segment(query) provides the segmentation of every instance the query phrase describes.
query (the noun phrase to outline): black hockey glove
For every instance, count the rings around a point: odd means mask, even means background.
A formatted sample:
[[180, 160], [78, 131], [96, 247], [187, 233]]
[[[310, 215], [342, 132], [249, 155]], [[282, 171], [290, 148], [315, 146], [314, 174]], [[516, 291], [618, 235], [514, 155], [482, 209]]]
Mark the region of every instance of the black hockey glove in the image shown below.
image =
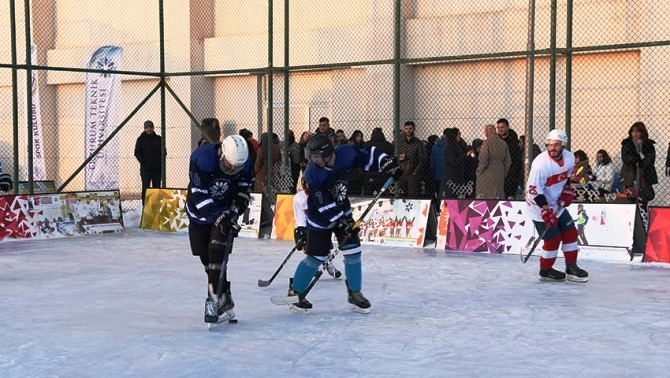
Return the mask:
[[341, 230], [346, 234], [351, 236], [349, 237], [352, 237], [356, 235], [360, 232], [360, 228], [356, 226], [356, 222], [351, 218], [344, 218], [339, 220], [336, 226], [339, 230]]
[[0, 192], [8, 192], [12, 190], [13, 188], [13, 183], [9, 174], [5, 173], [0, 173]]
[[394, 179], [396, 181], [400, 179], [404, 172], [399, 166], [396, 158], [392, 156], [385, 156], [380, 163], [380, 170], [385, 173], [391, 175]]
[[251, 203], [251, 196], [248, 192], [244, 191], [240, 192], [238, 192], [236, 196], [233, 200], [234, 207], [237, 209], [237, 213], [240, 214], [244, 213], [247, 209], [249, 206], [250, 201]]
[[237, 223], [238, 214], [234, 211], [228, 211], [222, 213], [215, 221], [215, 226], [219, 228], [219, 229], [223, 235], [227, 235], [231, 233], [233, 237], [237, 237], [242, 227]]
[[307, 228], [303, 226], [299, 226], [294, 229], [294, 239], [298, 250], [301, 250], [306, 246], [307, 242]]

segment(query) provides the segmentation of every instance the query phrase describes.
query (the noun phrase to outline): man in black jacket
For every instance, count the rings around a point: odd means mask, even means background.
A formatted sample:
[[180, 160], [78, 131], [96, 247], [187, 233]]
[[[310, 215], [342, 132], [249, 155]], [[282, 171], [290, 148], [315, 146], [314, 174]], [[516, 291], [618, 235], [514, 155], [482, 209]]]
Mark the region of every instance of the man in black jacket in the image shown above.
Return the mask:
[[524, 175], [523, 170], [522, 151], [519, 147], [518, 142], [518, 136], [516, 132], [509, 127], [509, 120], [502, 118], [496, 122], [496, 129], [500, 138], [507, 143], [511, 159], [511, 165], [509, 171], [505, 177], [504, 186], [505, 197], [509, 199], [515, 199], [519, 187], [523, 185], [523, 181]]
[[154, 133], [154, 125], [152, 121], [148, 120], [144, 122], [144, 131], [137, 139], [135, 147], [134, 155], [140, 163], [140, 172], [142, 183], [142, 190], [141, 195], [143, 205], [144, 203], [146, 189], [149, 187], [155, 188], [160, 186], [162, 176], [161, 161], [161, 136]]
[[404, 173], [398, 183], [402, 191], [401, 197], [418, 198], [419, 196], [420, 181], [424, 178], [422, 176], [427, 165], [428, 161], [425, 148], [422, 141], [415, 137], [415, 124], [411, 121], [406, 121], [403, 126], [403, 136], [399, 144], [399, 153], [398, 158], [399, 164]]

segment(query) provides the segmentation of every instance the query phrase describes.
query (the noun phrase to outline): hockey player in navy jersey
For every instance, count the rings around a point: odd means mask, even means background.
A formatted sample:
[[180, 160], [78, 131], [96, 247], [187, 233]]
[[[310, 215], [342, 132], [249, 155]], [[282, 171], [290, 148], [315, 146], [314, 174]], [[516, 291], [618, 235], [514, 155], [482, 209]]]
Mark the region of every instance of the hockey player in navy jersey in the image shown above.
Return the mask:
[[[575, 197], [575, 191], [569, 186], [569, 178], [572, 173], [575, 161], [573, 153], [565, 149], [568, 139], [564, 130], [554, 129], [547, 136], [547, 150], [536, 157], [532, 164], [528, 179], [526, 191], [526, 199], [528, 210], [537, 230], [541, 234], [547, 229], [544, 235], [540, 261], [540, 280], [547, 281], [565, 281], [567, 275], [568, 281], [579, 282], [588, 282], [588, 273], [584, 270], [577, 266], [578, 244], [578, 232], [573, 220], [567, 209]], [[567, 268], [564, 273], [553, 268], [560, 246], [562, 250]]]
[[[208, 277], [207, 296], [205, 304], [204, 322], [211, 324], [234, 318], [234, 304], [231, 294], [230, 283], [227, 279], [228, 243], [229, 236], [236, 237], [240, 229], [236, 219], [247, 209], [250, 199], [249, 191], [255, 178], [253, 167], [249, 155], [246, 141], [240, 135], [233, 135], [225, 138], [222, 143], [204, 145], [192, 152], [190, 160], [188, 194], [185, 209], [189, 219], [189, 238], [192, 254], [200, 258]], [[220, 274], [222, 273], [222, 289], [220, 293], [216, 292]]]
[[[395, 157], [387, 155], [374, 147], [362, 149], [350, 144], [338, 146], [335, 150], [332, 140], [326, 135], [317, 133], [308, 142], [306, 148], [307, 159], [311, 162], [304, 175], [309, 188], [307, 216], [307, 255], [296, 267], [293, 284], [293, 294], [299, 296], [305, 291], [319, 267], [328, 256], [331, 237], [334, 233], [338, 241], [338, 248], [344, 256], [345, 273], [349, 302], [353, 311], [367, 314], [370, 310], [370, 302], [362, 295], [362, 270], [360, 241], [353, 217], [347, 191], [350, 169], [360, 167], [369, 172], [384, 172], [390, 174], [397, 180], [403, 173], [399, 166]], [[313, 306], [305, 297], [299, 303], [288, 305], [290, 310], [301, 313], [308, 313]]]

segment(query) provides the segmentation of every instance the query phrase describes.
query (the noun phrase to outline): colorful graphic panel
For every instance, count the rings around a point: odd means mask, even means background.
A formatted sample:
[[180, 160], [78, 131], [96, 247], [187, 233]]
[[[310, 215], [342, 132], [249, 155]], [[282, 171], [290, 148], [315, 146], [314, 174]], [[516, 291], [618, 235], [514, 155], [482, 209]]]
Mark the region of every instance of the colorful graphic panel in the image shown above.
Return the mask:
[[[167, 189], [149, 188], [146, 192], [140, 227], [142, 229], [173, 232], [188, 232], [189, 219], [184, 210], [187, 192], [187, 189]], [[261, 193], [251, 193], [251, 199], [248, 210], [238, 218], [238, 223], [242, 226], [238, 237], [245, 237], [258, 238], [260, 228], [262, 195]]]
[[659, 262], [670, 263], [670, 208], [649, 207], [649, 225], [646, 245], [644, 257], [644, 262]]
[[[445, 245], [445, 250], [471, 252], [507, 253], [517, 254], [532, 244], [538, 234], [530, 218], [526, 216], [526, 203], [518, 201], [475, 200], [444, 200], [441, 206], [441, 212], [438, 225], [438, 245]], [[589, 203], [571, 205], [568, 210], [581, 232], [579, 242], [581, 252], [589, 255], [614, 257], [614, 254], [627, 255], [626, 248], [632, 244], [635, 209], [635, 204]]]
[[118, 191], [102, 191], [98, 192], [61, 193], [46, 195], [34, 195], [4, 196], [0, 197], [0, 239], [52, 238], [102, 233], [119, 232], [124, 230]]
[[295, 225], [295, 221], [293, 211], [293, 194], [277, 194], [277, 200], [276, 204], [272, 230], [271, 234], [271, 238], [281, 240], [294, 240], [293, 232]]

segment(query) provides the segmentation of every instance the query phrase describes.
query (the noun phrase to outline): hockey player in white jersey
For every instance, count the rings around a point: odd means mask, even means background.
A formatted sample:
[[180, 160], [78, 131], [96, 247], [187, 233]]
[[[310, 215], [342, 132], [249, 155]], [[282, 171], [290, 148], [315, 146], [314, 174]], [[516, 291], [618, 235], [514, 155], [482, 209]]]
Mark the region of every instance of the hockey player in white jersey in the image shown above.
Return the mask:
[[[529, 213], [537, 230], [541, 234], [545, 231], [540, 260], [540, 280], [547, 281], [564, 281], [567, 273], [567, 280], [575, 282], [588, 282], [588, 273], [576, 265], [579, 248], [577, 243], [578, 233], [573, 220], [568, 211], [569, 206], [575, 198], [575, 191], [569, 185], [569, 178], [573, 170], [575, 160], [573, 153], [565, 149], [568, 139], [564, 131], [556, 129], [550, 132], [547, 137], [547, 150], [542, 153], [533, 161], [526, 189], [526, 200]], [[563, 252], [566, 265], [565, 273], [554, 269], [553, 266], [558, 254], [559, 246]]]

